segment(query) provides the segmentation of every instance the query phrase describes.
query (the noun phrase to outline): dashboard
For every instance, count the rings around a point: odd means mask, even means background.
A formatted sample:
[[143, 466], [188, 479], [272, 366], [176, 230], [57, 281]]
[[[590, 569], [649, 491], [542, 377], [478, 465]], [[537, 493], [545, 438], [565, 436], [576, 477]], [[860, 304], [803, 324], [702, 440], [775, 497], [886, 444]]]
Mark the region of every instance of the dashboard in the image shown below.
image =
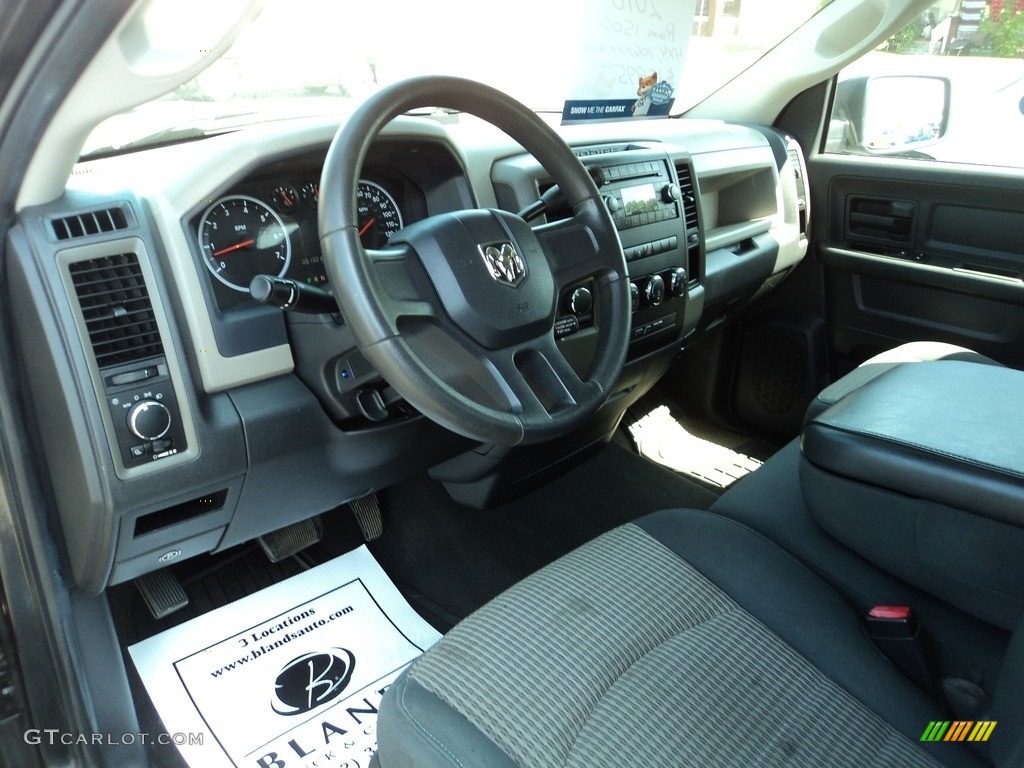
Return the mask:
[[[61, 200], [23, 211], [11, 238], [9, 269], [23, 372], [39, 406], [35, 414], [65, 536], [69, 571], [78, 587], [91, 594], [183, 558], [224, 550], [425, 471], [444, 481], [456, 500], [487, 507], [611, 437], [626, 408], [653, 386], [684, 347], [783, 279], [806, 253], [808, 211], [802, 156], [795, 142], [770, 130], [694, 120], [579, 126], [558, 129], [598, 180], [626, 256], [633, 295], [632, 332], [625, 369], [615, 391], [586, 428], [548, 444], [515, 449], [477, 445], [432, 423], [404, 402], [362, 355], [344, 316], [285, 312], [253, 301], [247, 288], [255, 275], [280, 276], [330, 291], [317, 225], [322, 168], [338, 119], [318, 118], [253, 127], [198, 141], [82, 163]], [[357, 190], [359, 238], [366, 249], [382, 249], [401, 228], [439, 213], [475, 208], [526, 209], [552, 186], [547, 172], [507, 136], [474, 118], [401, 117], [387, 126], [365, 157]], [[552, 331], [567, 361], [584, 377], [592, 359], [596, 335], [586, 282], [564, 286]], [[565, 215], [552, 208], [535, 225]]]

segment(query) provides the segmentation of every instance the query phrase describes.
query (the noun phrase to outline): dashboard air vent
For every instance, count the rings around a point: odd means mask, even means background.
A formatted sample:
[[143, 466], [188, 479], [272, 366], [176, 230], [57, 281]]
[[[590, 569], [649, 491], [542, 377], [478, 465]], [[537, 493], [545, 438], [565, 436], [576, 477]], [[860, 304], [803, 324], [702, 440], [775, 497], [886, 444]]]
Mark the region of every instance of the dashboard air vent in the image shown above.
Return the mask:
[[677, 161], [675, 167], [679, 183], [681, 199], [685, 221], [687, 257], [687, 268], [691, 283], [696, 282], [702, 279], [701, 248], [703, 239], [699, 229], [699, 216], [696, 186], [692, 167], [688, 161]]
[[684, 212], [687, 232], [698, 229], [698, 215], [695, 189], [690, 165], [685, 163], [676, 166]]
[[69, 269], [98, 366], [102, 369], [163, 354], [163, 348], [152, 305], [137, 256], [134, 252], [71, 263]]
[[118, 206], [51, 219], [51, 223], [54, 234], [57, 240], [61, 241], [127, 229], [128, 223], [124, 211]]

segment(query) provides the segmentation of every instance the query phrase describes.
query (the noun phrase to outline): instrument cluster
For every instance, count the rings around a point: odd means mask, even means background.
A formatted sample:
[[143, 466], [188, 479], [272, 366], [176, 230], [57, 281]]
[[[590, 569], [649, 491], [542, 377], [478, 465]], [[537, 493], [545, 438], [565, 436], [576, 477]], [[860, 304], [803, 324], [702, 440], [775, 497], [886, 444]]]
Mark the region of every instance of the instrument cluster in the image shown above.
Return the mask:
[[[288, 278], [312, 285], [320, 285], [327, 282], [318, 233], [319, 180], [298, 174], [276, 174], [242, 183], [211, 202], [196, 217], [193, 230], [199, 257], [208, 274], [217, 304], [223, 310], [247, 300], [252, 279], [261, 274]], [[391, 236], [406, 224], [423, 216], [422, 192], [413, 184], [396, 172], [386, 172], [360, 179], [356, 190], [359, 235], [365, 249], [383, 248]]]

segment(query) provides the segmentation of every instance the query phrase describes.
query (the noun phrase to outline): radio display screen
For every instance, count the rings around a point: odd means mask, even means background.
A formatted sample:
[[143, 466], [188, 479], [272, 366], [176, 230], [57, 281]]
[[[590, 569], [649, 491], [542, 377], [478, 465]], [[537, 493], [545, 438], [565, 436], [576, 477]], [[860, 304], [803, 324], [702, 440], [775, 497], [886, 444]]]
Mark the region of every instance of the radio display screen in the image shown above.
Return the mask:
[[645, 184], [636, 186], [624, 188], [620, 190], [625, 216], [631, 216], [654, 212], [658, 204], [654, 184]]

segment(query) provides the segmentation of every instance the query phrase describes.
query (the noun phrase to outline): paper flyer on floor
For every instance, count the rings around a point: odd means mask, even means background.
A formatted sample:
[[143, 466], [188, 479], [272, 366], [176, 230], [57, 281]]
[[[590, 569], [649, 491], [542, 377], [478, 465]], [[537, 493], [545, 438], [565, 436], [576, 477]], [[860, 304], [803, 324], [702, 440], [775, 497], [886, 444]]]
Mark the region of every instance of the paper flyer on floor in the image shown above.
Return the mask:
[[131, 646], [130, 653], [168, 733], [191, 735], [178, 747], [191, 767], [248, 766], [255, 768], [309, 768], [327, 766], [365, 768], [376, 745], [376, 713], [384, 690], [403, 668], [441, 637], [410, 608], [367, 549], [362, 548]]

